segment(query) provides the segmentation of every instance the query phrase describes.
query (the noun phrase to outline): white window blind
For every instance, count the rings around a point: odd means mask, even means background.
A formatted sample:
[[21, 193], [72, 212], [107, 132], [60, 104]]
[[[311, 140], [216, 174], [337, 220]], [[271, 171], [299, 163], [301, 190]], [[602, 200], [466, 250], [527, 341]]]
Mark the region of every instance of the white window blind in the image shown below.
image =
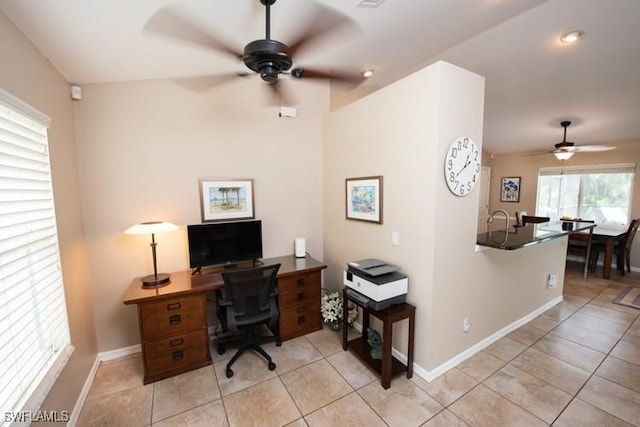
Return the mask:
[[544, 168], [540, 169], [538, 179], [536, 215], [547, 216], [553, 221], [557, 221], [564, 216], [594, 220], [599, 227], [624, 230], [628, 227], [636, 164], [632, 163], [623, 163], [619, 164], [610, 164]]
[[0, 423], [11, 422], [7, 412], [36, 411], [71, 353], [70, 338], [61, 270], [50, 169], [47, 134], [48, 118], [0, 89], [0, 385], [0, 409], [3, 413]]

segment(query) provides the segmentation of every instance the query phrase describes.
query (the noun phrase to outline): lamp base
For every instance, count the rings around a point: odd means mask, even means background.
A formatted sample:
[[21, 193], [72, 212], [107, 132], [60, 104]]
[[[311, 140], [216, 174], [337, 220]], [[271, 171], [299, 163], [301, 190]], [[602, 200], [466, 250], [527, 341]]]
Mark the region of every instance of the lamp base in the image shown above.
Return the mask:
[[162, 273], [161, 274], [145, 276], [146, 277], [141, 278], [143, 288], [148, 288], [166, 284], [170, 282], [170, 275]]

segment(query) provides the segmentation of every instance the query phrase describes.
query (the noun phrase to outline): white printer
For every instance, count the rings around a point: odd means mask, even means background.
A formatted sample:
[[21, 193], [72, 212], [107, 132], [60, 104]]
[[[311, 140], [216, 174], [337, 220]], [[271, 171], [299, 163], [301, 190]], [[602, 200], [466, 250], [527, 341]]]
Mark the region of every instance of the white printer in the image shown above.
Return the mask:
[[408, 289], [408, 280], [407, 276], [399, 272], [399, 267], [387, 263], [376, 259], [365, 259], [347, 263], [347, 267], [343, 273], [344, 281], [344, 285], [347, 286], [347, 293], [349, 297], [358, 301], [362, 306], [371, 308], [375, 310], [381, 310], [395, 304], [405, 302]]

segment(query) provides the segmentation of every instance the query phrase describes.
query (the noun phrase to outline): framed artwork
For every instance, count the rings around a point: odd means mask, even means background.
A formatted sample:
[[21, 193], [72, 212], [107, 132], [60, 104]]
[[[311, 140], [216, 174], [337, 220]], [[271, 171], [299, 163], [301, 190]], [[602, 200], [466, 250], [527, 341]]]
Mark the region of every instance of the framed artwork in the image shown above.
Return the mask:
[[253, 179], [247, 179], [219, 180], [208, 179], [200, 179], [200, 200], [201, 206], [202, 222], [225, 221], [231, 220], [250, 219], [254, 218], [253, 187]]
[[520, 191], [521, 185], [521, 177], [502, 177], [501, 184], [501, 191], [500, 202], [519, 202]]
[[382, 188], [383, 180], [383, 176], [372, 176], [370, 177], [346, 178], [346, 219], [371, 222], [381, 224], [383, 220], [383, 192]]

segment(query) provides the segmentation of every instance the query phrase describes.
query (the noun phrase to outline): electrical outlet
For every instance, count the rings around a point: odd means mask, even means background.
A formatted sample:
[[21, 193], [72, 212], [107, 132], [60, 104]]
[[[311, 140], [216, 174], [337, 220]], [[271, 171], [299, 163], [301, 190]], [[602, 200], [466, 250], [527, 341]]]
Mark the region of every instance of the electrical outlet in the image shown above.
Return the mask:
[[471, 323], [469, 318], [467, 317], [463, 319], [462, 331], [466, 333], [470, 332], [471, 328]]
[[548, 278], [547, 287], [551, 289], [554, 288], [556, 288], [558, 280], [558, 275], [556, 274], [549, 274]]

